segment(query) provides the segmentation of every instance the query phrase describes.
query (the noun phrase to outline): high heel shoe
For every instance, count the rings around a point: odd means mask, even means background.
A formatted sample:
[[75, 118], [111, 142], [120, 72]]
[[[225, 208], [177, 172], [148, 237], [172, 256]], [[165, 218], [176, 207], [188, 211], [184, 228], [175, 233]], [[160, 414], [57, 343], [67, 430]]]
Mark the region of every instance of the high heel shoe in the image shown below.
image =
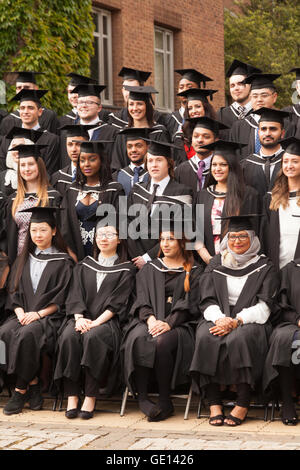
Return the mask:
[[66, 410], [65, 415], [68, 419], [73, 419], [78, 417], [80, 411], [81, 405], [81, 400], [82, 399], [78, 398], [78, 402], [77, 407], [69, 410]]

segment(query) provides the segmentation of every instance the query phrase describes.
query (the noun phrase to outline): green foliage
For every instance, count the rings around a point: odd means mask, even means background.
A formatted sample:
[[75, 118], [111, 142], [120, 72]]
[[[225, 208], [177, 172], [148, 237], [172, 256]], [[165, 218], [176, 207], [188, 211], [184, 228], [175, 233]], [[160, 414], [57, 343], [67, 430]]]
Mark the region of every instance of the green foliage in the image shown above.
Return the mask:
[[[66, 74], [72, 71], [81, 74], [89, 75], [90, 65], [90, 59], [93, 54], [93, 38], [94, 24], [92, 18], [92, 0], [0, 0], [0, 22], [1, 26], [0, 43], [0, 76], [7, 78], [5, 72], [17, 70], [32, 70], [46, 73], [37, 77], [39, 88], [48, 89], [48, 93], [42, 100], [42, 104], [54, 110], [60, 115], [64, 114], [70, 107], [67, 99], [66, 88], [68, 81]], [[8, 109], [11, 110], [13, 106], [9, 101], [15, 93], [15, 87], [8, 85], [7, 90], [7, 97]]]
[[292, 96], [295, 91], [292, 87], [296, 75], [287, 74], [290, 69], [296, 66], [300, 67], [300, 0], [252, 0], [248, 2], [238, 1], [234, 2], [241, 8], [242, 13], [238, 14], [225, 10], [225, 62], [227, 68], [235, 57], [236, 58], [260, 68], [266, 73], [280, 73], [285, 74], [275, 81], [279, 94], [277, 106], [281, 107], [291, 105]]

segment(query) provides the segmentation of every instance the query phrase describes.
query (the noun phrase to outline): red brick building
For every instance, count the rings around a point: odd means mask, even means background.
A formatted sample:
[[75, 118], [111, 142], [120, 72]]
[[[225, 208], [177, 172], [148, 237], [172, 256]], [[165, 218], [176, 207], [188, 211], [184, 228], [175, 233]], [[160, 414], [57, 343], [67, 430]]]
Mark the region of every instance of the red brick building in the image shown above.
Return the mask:
[[194, 68], [214, 79], [209, 86], [220, 91], [214, 97], [213, 105], [217, 108], [224, 104], [224, 55], [223, 0], [171, 0], [167, 1], [151, 0], [93, 0], [95, 27], [95, 57], [93, 58], [91, 75], [98, 77], [100, 83], [108, 85], [103, 101], [104, 106], [111, 108], [123, 106], [123, 102], [121, 92], [122, 80], [118, 75], [120, 69], [124, 66], [152, 72], [152, 75], [147, 83], [155, 86], [160, 93], [156, 100], [156, 107], [162, 110], [170, 111], [177, 108], [176, 94], [179, 78], [178, 74], [174, 73], [174, 69]]

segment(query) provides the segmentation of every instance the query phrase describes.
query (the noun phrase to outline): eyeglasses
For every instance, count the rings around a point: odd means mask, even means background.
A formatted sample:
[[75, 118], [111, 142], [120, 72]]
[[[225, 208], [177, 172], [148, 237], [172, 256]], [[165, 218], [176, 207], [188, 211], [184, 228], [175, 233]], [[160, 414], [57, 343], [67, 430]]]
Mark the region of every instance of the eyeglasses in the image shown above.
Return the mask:
[[107, 233], [97, 233], [96, 236], [97, 239], [110, 239], [108, 240], [115, 238], [117, 235], [117, 233], [109, 232]]
[[260, 94], [252, 94], [251, 97], [252, 99], [256, 100], [260, 98], [267, 99], [267, 98], [272, 96], [274, 93], [269, 94], [267, 93], [264, 93]]
[[230, 241], [234, 241], [238, 239], [241, 241], [246, 241], [249, 237], [250, 236], [244, 234], [242, 235], [229, 235], [228, 238]]
[[77, 107], [78, 106], [85, 106], [83, 105], [90, 106], [95, 105], [100, 106], [100, 104], [101, 103], [90, 100], [87, 100], [85, 101], [78, 101]]

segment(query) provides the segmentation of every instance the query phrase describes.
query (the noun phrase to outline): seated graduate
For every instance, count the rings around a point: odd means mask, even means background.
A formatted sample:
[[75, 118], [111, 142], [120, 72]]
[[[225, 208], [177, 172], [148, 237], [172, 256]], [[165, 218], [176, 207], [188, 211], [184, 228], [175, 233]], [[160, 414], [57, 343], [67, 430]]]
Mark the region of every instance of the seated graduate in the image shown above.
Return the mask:
[[281, 111], [270, 108], [261, 108], [255, 112], [260, 118], [258, 125], [258, 135], [261, 146], [259, 153], [251, 155], [241, 161], [245, 182], [256, 189], [262, 200], [267, 192], [272, 190], [277, 175], [281, 167], [282, 157], [284, 150], [281, 145], [281, 141], [284, 137], [285, 132], [284, 127], [284, 118], [289, 116], [289, 113], [285, 113]]
[[[2, 251], [0, 251], [0, 325], [4, 322], [7, 316], [6, 315], [5, 310], [5, 306], [7, 295], [7, 281], [10, 270], [9, 261], [7, 255]], [[0, 374], [0, 390], [2, 389], [1, 376]], [[1, 345], [0, 347], [0, 352], [1, 350]]]
[[284, 147], [285, 151], [282, 157], [282, 167], [276, 178], [272, 192], [265, 195], [264, 200], [264, 212], [268, 215], [262, 219], [261, 228], [261, 237], [263, 248], [263, 252], [267, 254], [278, 270], [292, 260], [296, 258], [300, 257], [300, 241], [299, 232], [300, 226], [299, 219], [292, 216], [300, 214], [300, 139], [292, 137], [281, 141], [281, 145]]
[[[220, 254], [215, 257], [207, 267], [200, 279], [200, 309], [204, 317], [198, 324], [196, 332], [196, 345], [190, 371], [196, 390], [206, 395], [210, 409], [210, 425], [220, 426], [224, 423], [230, 426], [239, 425], [245, 420], [250, 403], [251, 393], [262, 376], [263, 366], [268, 350], [268, 338], [272, 330], [270, 319], [279, 278], [272, 263], [263, 255], [259, 255], [260, 244], [248, 216], [244, 216], [234, 216], [229, 218], [228, 234], [223, 239], [220, 248]], [[226, 386], [236, 385], [237, 398], [236, 405], [225, 420], [223, 412], [221, 393], [221, 386]]]
[[299, 356], [300, 322], [300, 301], [299, 293], [300, 271], [300, 260], [299, 258], [289, 262], [284, 266], [280, 273], [281, 281], [277, 300], [279, 308], [279, 312], [278, 325], [273, 331], [269, 341], [270, 348], [265, 363], [263, 378], [263, 387], [265, 392], [273, 391], [278, 397], [278, 384], [282, 401], [281, 418], [284, 425], [295, 425], [298, 421], [294, 400], [294, 394], [299, 397]]
[[[125, 89], [129, 91], [129, 95], [127, 103], [128, 115], [128, 127], [143, 128], [149, 128], [149, 138], [156, 141], [169, 142], [170, 138], [167, 130], [162, 124], [157, 124], [154, 120], [154, 108], [152, 94], [158, 93], [152, 86], [143, 86], [137, 87], [125, 86]], [[111, 164], [112, 170], [118, 170], [125, 167], [130, 163], [126, 149], [126, 136], [119, 133], [116, 137], [112, 155], [112, 159]]]
[[[240, 148], [240, 144], [221, 140], [217, 141], [204, 147], [214, 152], [211, 159], [210, 172], [207, 181], [207, 187], [197, 194], [196, 204], [204, 204], [204, 244], [197, 249], [199, 255], [207, 265], [214, 255], [219, 254], [221, 240], [227, 231], [228, 221], [219, 219], [222, 217], [260, 212], [261, 206], [257, 191], [252, 187], [245, 185], [242, 170], [236, 155], [236, 150]], [[258, 222], [255, 227], [258, 232]]]
[[148, 150], [148, 142], [143, 139], [148, 137], [149, 132], [149, 128], [141, 128], [127, 127], [120, 131], [121, 134], [126, 136], [126, 147], [128, 159], [130, 160], [130, 164], [124, 168], [121, 169], [113, 174], [113, 179], [119, 182], [123, 186], [126, 196], [128, 196], [134, 184], [143, 182], [147, 183], [149, 179], [148, 171], [145, 168], [145, 160]]
[[[172, 144], [149, 140], [150, 145], [149, 147], [145, 165], [150, 177], [148, 183], [136, 183], [133, 187], [128, 197], [128, 210], [131, 211], [129, 219], [134, 218], [137, 216], [140, 218], [140, 237], [132, 239], [129, 232], [128, 241], [128, 249], [129, 255], [137, 268], [140, 269], [148, 261], [155, 257], [158, 251], [159, 245], [158, 240], [153, 238], [151, 234], [151, 219], [156, 217], [161, 207], [174, 205], [173, 203], [192, 206], [192, 189], [177, 182], [174, 180], [174, 161], [170, 153], [175, 146]], [[137, 222], [131, 221], [135, 224]]]
[[18, 153], [18, 179], [17, 190], [8, 197], [7, 204], [5, 225], [6, 235], [6, 246], [4, 251], [7, 253], [11, 264], [18, 255], [21, 254], [24, 244], [28, 228], [31, 215], [20, 211], [36, 206], [53, 206], [58, 207], [61, 200], [60, 194], [49, 185], [45, 164], [41, 155], [42, 146], [37, 143], [32, 145], [18, 145], [15, 149]]
[[[94, 249], [93, 257], [89, 256], [77, 264], [73, 272], [72, 284], [66, 304], [67, 312], [67, 320], [59, 335], [58, 342], [58, 352], [54, 377], [58, 385], [62, 380], [64, 393], [68, 396], [68, 402], [66, 416], [69, 420], [78, 416], [84, 419], [92, 418], [96, 400], [100, 392], [110, 395], [120, 384], [121, 377], [119, 363], [122, 328], [127, 319], [127, 311], [132, 304], [132, 296], [135, 284], [135, 269], [132, 263], [127, 260], [126, 241], [119, 239], [117, 225], [109, 216], [108, 221], [103, 218], [98, 221], [95, 234]], [[84, 392], [85, 398], [80, 411], [80, 399], [82, 368], [84, 373]]]
[[197, 192], [205, 187], [209, 176], [209, 171], [212, 154], [211, 150], [207, 150], [205, 146], [218, 140], [220, 130], [226, 128], [223, 124], [210, 118], [205, 116], [201, 117], [188, 119], [189, 121], [191, 132], [191, 143], [196, 153], [189, 159], [178, 165], [175, 170], [175, 178], [178, 182], [187, 185], [193, 189], [194, 200], [196, 198]]
[[5, 322], [0, 328], [0, 339], [6, 344], [6, 363], [3, 367], [6, 374], [16, 376], [15, 389], [11, 398], [5, 406], [3, 412], [8, 415], [20, 413], [27, 401], [32, 410], [42, 409], [43, 401], [39, 376], [42, 355], [54, 356], [54, 352], [57, 333], [64, 317], [64, 306], [67, 295], [73, 267], [73, 260], [67, 255], [67, 248], [60, 234], [55, 217], [56, 207], [34, 207], [25, 211], [32, 214], [23, 251], [13, 265], [9, 278], [8, 296], [6, 306], [9, 316]]
[[[181, 147], [181, 151], [177, 151], [174, 156], [177, 164], [185, 161], [191, 158], [195, 155], [195, 150], [192, 144], [192, 135], [194, 127], [190, 121], [193, 119], [203, 117], [207, 117], [216, 121], [216, 113], [213, 107], [208, 100], [208, 96], [212, 101], [213, 94], [217, 92], [217, 90], [191, 88], [177, 94], [179, 96], [185, 98], [186, 101], [184, 115], [184, 120], [182, 125], [172, 137], [172, 141], [177, 145]], [[228, 127], [223, 127], [220, 122], [220, 129], [225, 129]]]
[[67, 165], [63, 168], [56, 172], [51, 176], [51, 183], [54, 188], [63, 196], [70, 185], [75, 181], [76, 177], [76, 173], [77, 163], [80, 153], [80, 143], [83, 141], [88, 141], [89, 137], [88, 130], [94, 127], [87, 125], [73, 124], [75, 125], [66, 125], [58, 129], [64, 132], [64, 136], [66, 143], [66, 148], [67, 156], [69, 160]]
[[[171, 391], [180, 385], [189, 384], [190, 380], [188, 372], [194, 349], [194, 324], [199, 316], [197, 306], [199, 283], [199, 278], [202, 268], [194, 262], [193, 254], [186, 246], [187, 241], [185, 237], [191, 224], [190, 220], [182, 227], [181, 219], [178, 227], [177, 221], [169, 218], [165, 220], [161, 219], [158, 229], [160, 233], [158, 257], [147, 263], [137, 275], [136, 280], [137, 298], [131, 310], [132, 319], [126, 329], [121, 349], [121, 354], [126, 383], [132, 393], [137, 394], [140, 410], [148, 417], [148, 421], [162, 421], [173, 414], [174, 408], [170, 397]], [[151, 401], [148, 396], [150, 381], [154, 373], [157, 384], [159, 396], [156, 404]]]
[[80, 143], [80, 153], [77, 164], [76, 179], [69, 187], [62, 200], [62, 207], [67, 209], [62, 219], [61, 232], [68, 245], [79, 261], [83, 259], [85, 256], [92, 255], [95, 226], [95, 221], [91, 219], [100, 204], [110, 204], [118, 209], [119, 200], [119, 196], [124, 196], [124, 192], [122, 187], [119, 183], [112, 181], [111, 172], [107, 156], [104, 149], [106, 141], [84, 141]]

